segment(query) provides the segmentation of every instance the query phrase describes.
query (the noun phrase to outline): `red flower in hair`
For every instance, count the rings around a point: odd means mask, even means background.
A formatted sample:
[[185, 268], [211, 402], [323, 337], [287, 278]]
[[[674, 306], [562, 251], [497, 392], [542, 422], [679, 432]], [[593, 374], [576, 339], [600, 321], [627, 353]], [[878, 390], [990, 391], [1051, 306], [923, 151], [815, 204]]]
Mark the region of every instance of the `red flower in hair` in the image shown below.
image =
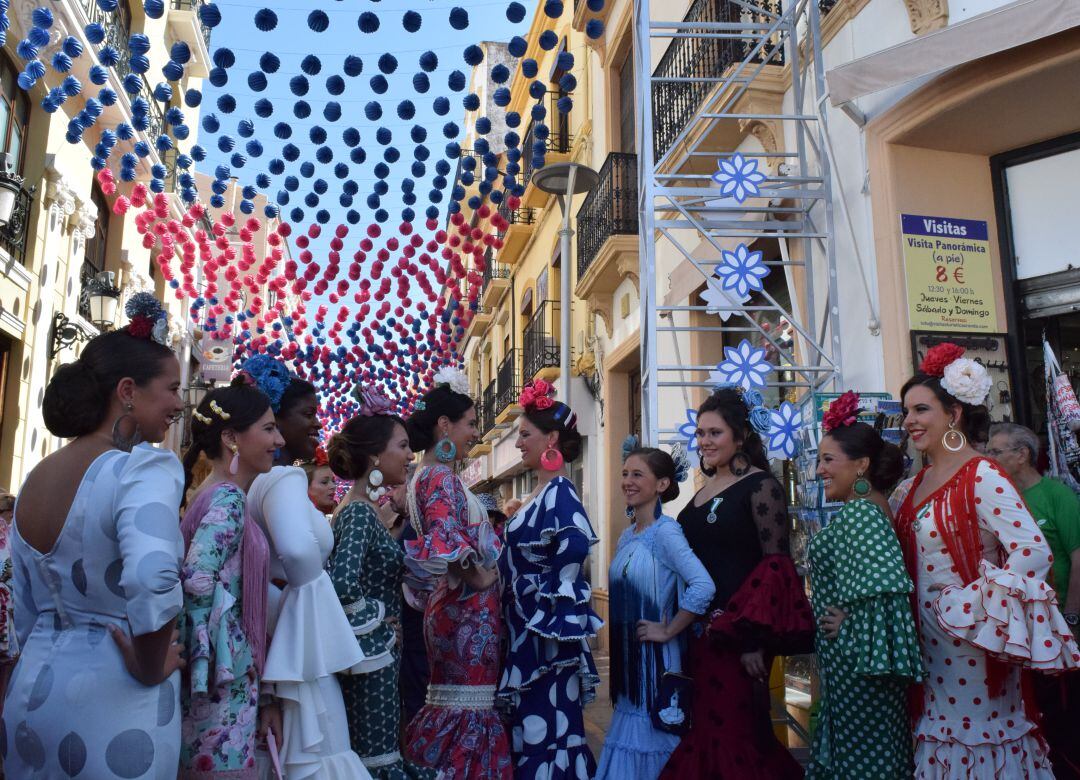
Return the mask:
[[322, 445], [318, 445], [315, 451], [314, 460], [315, 465], [319, 467], [326, 466], [328, 465], [328, 457], [326, 452]]
[[546, 410], [555, 404], [551, 396], [555, 388], [548, 382], [544, 380], [536, 380], [527, 384], [522, 390], [519, 399], [520, 405], [525, 409]]
[[860, 408], [860, 400], [859, 395], [852, 391], [847, 391], [831, 402], [823, 416], [822, 427], [825, 432], [830, 432], [840, 427], [854, 424], [857, 420], [858, 413]]
[[930, 376], [942, 377], [947, 366], [964, 355], [966, 349], [950, 342], [944, 342], [929, 349], [919, 367], [920, 372]]
[[142, 315], [138, 315], [130, 319], [127, 329], [130, 335], [137, 338], [149, 338], [153, 329], [154, 323], [150, 318]]

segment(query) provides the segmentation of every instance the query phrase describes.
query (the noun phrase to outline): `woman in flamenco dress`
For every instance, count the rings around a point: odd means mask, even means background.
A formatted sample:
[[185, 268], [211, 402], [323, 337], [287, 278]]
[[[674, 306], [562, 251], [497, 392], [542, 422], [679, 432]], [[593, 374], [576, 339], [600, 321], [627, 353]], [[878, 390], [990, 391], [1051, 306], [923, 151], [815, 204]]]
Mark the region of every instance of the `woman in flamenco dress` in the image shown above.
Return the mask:
[[773, 732], [767, 680], [774, 656], [807, 652], [812, 646], [814, 626], [809, 603], [789, 553], [789, 525], [784, 491], [769, 471], [760, 432], [768, 429], [768, 414], [757, 391], [721, 386], [698, 409], [696, 439], [706, 483], [677, 517], [692, 550], [709, 572], [717, 589], [708, 619], [693, 625], [689, 651], [694, 690], [691, 729], [675, 750], [660, 776], [666, 780], [705, 778], [712, 780], [784, 780], [803, 777], [803, 770]]
[[989, 418], [984, 402], [992, 384], [985, 368], [952, 343], [944, 343], [929, 350], [917, 373], [903, 386], [904, 426], [915, 448], [931, 461], [916, 476], [897, 516], [897, 529], [909, 574], [915, 584], [915, 609], [928, 676], [915, 701], [915, 777], [945, 780], [1004, 778], [1011, 780], [1054, 777], [1045, 742], [1039, 732], [1033, 705], [1023, 693], [1022, 676], [1030, 670], [1053, 673], [1080, 666], [1076, 643], [1060, 612], [1054, 591], [1046, 582], [1053, 556], [1019, 493], [998, 464], [976, 452], [971, 443], [985, 441]]

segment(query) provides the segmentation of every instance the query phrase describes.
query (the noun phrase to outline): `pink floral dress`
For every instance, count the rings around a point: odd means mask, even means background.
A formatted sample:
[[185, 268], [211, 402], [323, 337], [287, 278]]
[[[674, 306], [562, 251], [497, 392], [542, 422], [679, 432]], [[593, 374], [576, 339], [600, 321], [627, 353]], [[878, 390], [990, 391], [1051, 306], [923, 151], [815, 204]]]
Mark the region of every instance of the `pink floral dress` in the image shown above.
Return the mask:
[[253, 780], [258, 777], [255, 758], [259, 681], [253, 651], [244, 631], [242, 616], [242, 544], [245, 515], [245, 494], [235, 485], [223, 483], [196, 497], [187, 511], [202, 516], [188, 546], [181, 573], [185, 605], [181, 622], [181, 642], [186, 646], [188, 663], [181, 689], [182, 728], [180, 777], [186, 780], [232, 779]]

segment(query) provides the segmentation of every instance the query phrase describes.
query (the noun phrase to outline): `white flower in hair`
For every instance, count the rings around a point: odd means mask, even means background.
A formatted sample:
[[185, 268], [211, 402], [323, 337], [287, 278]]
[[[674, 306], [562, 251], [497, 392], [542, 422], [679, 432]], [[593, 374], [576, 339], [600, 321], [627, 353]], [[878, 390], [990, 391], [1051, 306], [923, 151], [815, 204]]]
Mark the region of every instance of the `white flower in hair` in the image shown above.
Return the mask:
[[941, 386], [955, 398], [965, 403], [976, 405], [981, 404], [985, 401], [992, 386], [992, 381], [985, 367], [973, 359], [967, 358], [958, 358], [946, 366], [941, 381]]
[[463, 395], [469, 396], [469, 384], [467, 375], [458, 368], [448, 367], [442, 367], [434, 376], [434, 382], [436, 386], [444, 384], [448, 385], [453, 392]]

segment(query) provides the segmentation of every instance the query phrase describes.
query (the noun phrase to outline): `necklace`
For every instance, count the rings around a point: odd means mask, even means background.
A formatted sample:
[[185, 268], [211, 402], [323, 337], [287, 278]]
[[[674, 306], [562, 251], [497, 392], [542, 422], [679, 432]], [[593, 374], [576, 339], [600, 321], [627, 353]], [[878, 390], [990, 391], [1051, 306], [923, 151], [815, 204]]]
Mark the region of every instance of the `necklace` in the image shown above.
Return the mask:
[[706, 522], [714, 525], [717, 520], [716, 510], [723, 501], [723, 497], [718, 495], [711, 500], [709, 511], [706, 517]]

